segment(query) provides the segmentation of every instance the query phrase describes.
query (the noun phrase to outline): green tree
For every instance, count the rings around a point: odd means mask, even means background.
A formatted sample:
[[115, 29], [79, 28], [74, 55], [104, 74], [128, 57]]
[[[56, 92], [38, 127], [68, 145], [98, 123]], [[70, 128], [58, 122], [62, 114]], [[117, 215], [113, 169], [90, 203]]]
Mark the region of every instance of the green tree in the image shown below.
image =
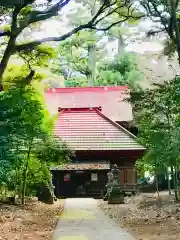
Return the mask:
[[[97, 43], [100, 38], [100, 35], [97, 34], [95, 30], [91, 29], [91, 30], [86, 31], [84, 35], [85, 44], [84, 49], [86, 48], [87, 56], [85, 61], [87, 62], [83, 65], [87, 65], [86, 69], [86, 73], [85, 75], [87, 78], [88, 82], [88, 86], [93, 86], [94, 82], [96, 78], [96, 74], [97, 50]], [[83, 5], [81, 10], [79, 7], [78, 11], [80, 15], [81, 13], [81, 19], [78, 18], [75, 14], [71, 14], [72, 23], [76, 28], [80, 23], [81, 22], [85, 22], [88, 17], [88, 19], [92, 19], [92, 18], [96, 12], [99, 6], [99, 2], [98, 1], [94, 1], [84, 0], [82, 2]], [[85, 13], [84, 15], [83, 10], [84, 6], [86, 9]]]
[[159, 1], [153, 0], [140, 0], [141, 5], [143, 6], [146, 12], [147, 17], [151, 19], [152, 21], [156, 22], [156, 28], [149, 31], [148, 35], [153, 35], [158, 34], [163, 32], [167, 34], [168, 37], [165, 46], [165, 54], [170, 55], [174, 54], [177, 51], [179, 64], [180, 64], [180, 19], [179, 10], [180, 4], [179, 0], [157, 0]]
[[114, 60], [108, 61], [107, 62], [103, 64], [99, 64], [98, 70], [97, 79], [95, 83], [96, 86], [113, 85], [117, 86], [118, 85], [127, 85], [131, 88], [137, 88], [139, 83], [142, 78], [142, 76], [141, 72], [137, 69], [136, 59], [135, 55], [126, 53], [126, 54], [121, 55], [116, 57]]
[[[97, 64], [97, 74], [96, 79], [94, 83], [95, 86], [110, 86], [127, 85], [132, 89], [137, 89], [141, 80], [143, 77], [142, 73], [138, 70], [136, 62], [136, 58], [135, 55], [127, 53], [116, 57], [115, 59], [103, 62]], [[67, 77], [66, 82], [66, 86], [70, 87], [87, 86], [88, 84], [87, 78], [86, 77], [85, 79], [83, 75], [77, 75], [75, 76]]]
[[88, 82], [86, 78], [83, 76], [74, 76], [67, 78], [65, 82], [65, 86], [68, 87], [86, 87], [88, 86]]
[[[73, 82], [75, 87], [81, 85], [76, 81], [77, 79], [76, 75], [80, 73], [79, 82], [84, 85], [87, 81], [88, 86], [91, 86], [95, 84], [97, 75], [97, 66], [106, 56], [106, 46], [107, 42], [100, 41], [105, 39], [103, 38], [108, 36], [112, 39], [118, 39], [118, 55], [123, 53], [124, 51], [120, 53], [120, 49], [122, 50], [124, 47], [124, 43], [122, 34], [127, 34], [129, 28], [120, 25], [122, 24], [114, 25], [110, 28], [107, 26], [111, 26], [114, 22], [118, 22], [119, 18], [119, 14], [117, 12], [109, 15], [99, 23], [99, 27], [103, 26], [107, 27], [107, 31], [102, 33], [101, 34], [94, 30], [86, 30], [78, 33], [69, 39], [61, 43], [59, 49], [59, 59], [54, 62], [56, 62], [55, 67], [53, 63], [53, 69], [60, 74], [64, 74], [66, 81], [66, 85], [71, 86]], [[92, 18], [92, 16], [98, 7], [99, 2], [97, 1], [82, 0], [81, 4], [67, 15], [70, 20], [70, 26], [76, 27], [81, 24]], [[138, 23], [135, 19], [129, 19], [126, 21], [130, 24]], [[125, 13], [128, 10], [125, 8], [120, 10]]]
[[180, 120], [179, 122], [180, 116], [179, 114], [180, 110], [180, 92], [179, 77], [162, 85], [156, 85], [154, 89], [143, 91], [136, 92], [135, 94], [132, 94], [132, 101], [134, 105], [136, 120], [140, 133], [140, 139], [147, 147], [150, 150], [145, 159], [147, 164], [148, 163], [153, 167], [155, 172], [157, 172], [161, 169], [166, 169], [166, 173], [169, 166], [171, 169], [175, 189], [176, 199], [178, 199], [177, 190], [177, 173], [180, 168], [179, 155], [180, 157]]
[[32, 82], [35, 81], [39, 81], [43, 79], [43, 78], [47, 76], [40, 71], [40, 70], [48, 66], [48, 62], [50, 58], [56, 57], [56, 53], [54, 48], [46, 44], [47, 45], [39, 46], [34, 50], [30, 52], [26, 51], [23, 51], [13, 58], [12, 58], [7, 67], [4, 73], [3, 78], [3, 85], [5, 90], [10, 86], [13, 84], [17, 85], [20, 84], [28, 85]]
[[100, 38], [100, 36], [98, 36], [91, 32], [87, 31], [81, 31], [81, 32], [75, 35], [68, 40], [67, 40], [63, 42], [59, 45], [59, 58], [55, 61], [57, 64], [55, 70], [61, 73], [62, 72], [65, 77], [71, 77], [71, 76], [73, 72], [77, 72], [84, 76], [88, 79], [88, 75], [90, 74], [88, 59], [89, 58], [88, 47], [91, 44], [96, 44], [96, 43]]
[[[131, 2], [126, 0], [122, 1], [117, 0], [115, 1], [98, 1], [99, 5], [97, 9], [94, 13], [91, 19], [87, 19], [87, 23], [83, 23], [64, 34], [60, 36], [54, 37], [49, 37], [31, 41], [27, 42], [20, 41], [22, 32], [33, 24], [34, 25], [59, 15], [59, 13], [66, 5], [70, 4], [70, 0], [59, 0], [55, 3], [49, 3], [49, 1], [44, 0], [43, 10], [40, 10], [36, 4], [35, 5], [35, 0], [26, 0], [19, 4], [14, 7], [9, 9], [9, 14], [5, 16], [6, 21], [8, 25], [2, 31], [0, 36], [4, 38], [5, 49], [0, 63], [0, 89], [3, 90], [3, 86], [2, 77], [7, 66], [9, 61], [10, 57], [15, 54], [20, 54], [23, 52], [31, 52], [36, 51], [38, 46], [44, 43], [52, 41], [60, 42], [83, 29], [101, 30], [103, 31], [108, 29], [112, 26], [121, 22], [123, 22], [130, 18], [134, 18], [137, 19], [141, 18], [141, 14], [134, 12], [135, 8]], [[115, 13], [119, 13], [119, 17], [118, 21], [111, 24], [111, 26], [106, 27], [102, 28], [101, 26], [99, 29], [99, 25], [103, 19], [110, 15]], [[126, 8], [126, 11], [123, 10]]]
[[[22, 202], [24, 204], [30, 178], [31, 185], [36, 183], [37, 181], [42, 184], [45, 180], [51, 191], [52, 192], [49, 166], [54, 162], [60, 163], [67, 160], [69, 152], [65, 145], [59, 141], [59, 142], [53, 138], [50, 126], [52, 119], [47, 119], [48, 115], [36, 92], [33, 87], [29, 86], [24, 87], [11, 87], [8, 91], [1, 93], [0, 101], [1, 105], [1, 122], [0, 133], [4, 136], [0, 143], [1, 157], [1, 166], [4, 171], [10, 178], [5, 180], [9, 186], [10, 184], [14, 191], [20, 193]], [[14, 182], [12, 187], [12, 178]]]

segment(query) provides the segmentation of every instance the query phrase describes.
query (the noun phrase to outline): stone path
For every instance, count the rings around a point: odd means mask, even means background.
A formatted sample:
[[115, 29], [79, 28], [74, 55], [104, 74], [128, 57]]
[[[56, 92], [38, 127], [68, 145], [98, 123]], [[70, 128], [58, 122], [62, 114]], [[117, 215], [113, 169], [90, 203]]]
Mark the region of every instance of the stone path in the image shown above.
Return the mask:
[[64, 211], [60, 217], [60, 219], [53, 234], [53, 240], [135, 240], [130, 234], [126, 232], [111, 219], [106, 216], [103, 212], [98, 206], [98, 201], [91, 199], [82, 199], [65, 199], [65, 207]]

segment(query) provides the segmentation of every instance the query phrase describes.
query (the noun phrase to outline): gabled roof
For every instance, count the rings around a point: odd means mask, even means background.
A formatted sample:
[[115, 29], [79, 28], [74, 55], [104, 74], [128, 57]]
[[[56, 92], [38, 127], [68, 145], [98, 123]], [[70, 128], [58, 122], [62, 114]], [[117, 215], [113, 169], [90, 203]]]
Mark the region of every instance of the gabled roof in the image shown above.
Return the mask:
[[145, 148], [137, 143], [136, 137], [119, 125], [111, 120], [107, 117], [101, 112], [101, 108], [95, 107], [93, 108], [69, 108], [59, 109], [59, 116], [56, 122], [55, 129], [55, 135], [65, 141], [69, 148], [73, 150], [142, 150]]
[[45, 97], [48, 109], [52, 114], [56, 113], [58, 107], [65, 108], [81, 108], [98, 106], [102, 106], [102, 113], [114, 121], [123, 122], [129, 122], [133, 120], [132, 109], [131, 104], [124, 99], [129, 98], [129, 90], [127, 86], [114, 86], [112, 87], [89, 87], [67, 88], [62, 88], [48, 89], [45, 94]]

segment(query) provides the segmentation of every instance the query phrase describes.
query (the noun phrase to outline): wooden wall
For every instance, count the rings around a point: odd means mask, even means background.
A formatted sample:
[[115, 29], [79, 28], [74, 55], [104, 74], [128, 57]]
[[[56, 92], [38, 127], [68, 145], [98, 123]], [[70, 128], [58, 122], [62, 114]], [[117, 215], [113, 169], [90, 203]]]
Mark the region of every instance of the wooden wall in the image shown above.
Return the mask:
[[[75, 154], [76, 157], [73, 160], [73, 162], [83, 163], [84, 162], [92, 162], [96, 163], [104, 161], [109, 161], [110, 165], [117, 164], [120, 170], [119, 181], [120, 185], [125, 186], [129, 186], [136, 185], [137, 179], [137, 175], [135, 166], [135, 162], [142, 153], [137, 151], [123, 151], [125, 152], [119, 151], [80, 151]], [[54, 178], [53, 183], [55, 187], [55, 192], [57, 197], [63, 197], [61, 196], [70, 197], [75, 197], [76, 195], [77, 184], [76, 179], [75, 174], [76, 171], [72, 172], [73, 180], [69, 182], [64, 182], [64, 174], [69, 171], [53, 171]], [[99, 170], [98, 173], [99, 178], [98, 182], [92, 183], [91, 190], [95, 191], [95, 189], [99, 192], [104, 189], [107, 182], [107, 174], [108, 170]], [[82, 179], [82, 183], [83, 182], [89, 181], [90, 177], [90, 171], [86, 170], [84, 174], [84, 179]]]
[[137, 183], [137, 172], [135, 168], [136, 167], [120, 167], [120, 171], [119, 180], [120, 185], [133, 185]]
[[[55, 195], [58, 197], [78, 197], [77, 192], [77, 190], [78, 186], [82, 185], [86, 187], [86, 192], [85, 196], [90, 197], [94, 197], [99, 196], [100, 198], [101, 192], [105, 190], [105, 186], [107, 182], [107, 174], [108, 170], [91, 170], [93, 171], [87, 170], [83, 171], [83, 173], [78, 173], [74, 170], [70, 171], [56, 170], [57, 171], [52, 171], [53, 175], [53, 184], [55, 187]], [[98, 174], [98, 180], [96, 181], [91, 181], [91, 173], [93, 172]], [[70, 181], [68, 182], [64, 181], [64, 175], [67, 173], [71, 174], [70, 175]], [[90, 185], [86, 186], [86, 184], [88, 181]], [[81, 174], [81, 178], [79, 178], [80, 176]]]

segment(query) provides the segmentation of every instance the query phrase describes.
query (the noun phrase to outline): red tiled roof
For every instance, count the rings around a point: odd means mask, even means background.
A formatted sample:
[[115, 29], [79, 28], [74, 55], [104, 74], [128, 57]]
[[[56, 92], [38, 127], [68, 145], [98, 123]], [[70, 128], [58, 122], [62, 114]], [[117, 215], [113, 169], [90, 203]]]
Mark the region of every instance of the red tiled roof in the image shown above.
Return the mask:
[[145, 149], [137, 143], [135, 136], [111, 120], [101, 113], [99, 108], [72, 108], [70, 109], [61, 109], [55, 127], [55, 135], [65, 141], [69, 147], [73, 150], [119, 150], [138, 149], [136, 150]]
[[45, 97], [48, 109], [52, 113], [56, 113], [58, 108], [58, 107], [65, 108], [73, 108], [71, 107], [78, 108], [87, 107], [102, 106], [102, 112], [107, 116], [114, 121], [126, 121], [128, 122], [133, 120], [132, 109], [131, 104], [124, 100], [129, 96], [128, 87], [124, 86], [115, 86], [113, 87], [100, 87], [64, 88], [48, 89], [45, 94]]
[[89, 163], [76, 163], [72, 164], [63, 164], [59, 166], [55, 167], [52, 167], [51, 170], [106, 170], [110, 169], [110, 164], [100, 163], [93, 164]]

